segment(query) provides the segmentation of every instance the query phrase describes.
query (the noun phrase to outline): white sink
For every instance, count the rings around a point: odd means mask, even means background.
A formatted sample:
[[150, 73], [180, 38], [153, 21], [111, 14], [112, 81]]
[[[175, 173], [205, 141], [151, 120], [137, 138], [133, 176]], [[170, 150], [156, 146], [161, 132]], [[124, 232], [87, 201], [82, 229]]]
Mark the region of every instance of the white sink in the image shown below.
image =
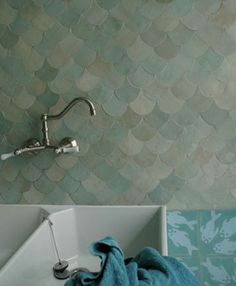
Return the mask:
[[[107, 236], [111, 236], [117, 240], [124, 252], [126, 257], [134, 256], [146, 246], [151, 246], [159, 250], [162, 255], [167, 255], [166, 216], [166, 209], [162, 206], [35, 206], [38, 210], [35, 217], [42, 218], [42, 213], [41, 208], [44, 213], [48, 212], [48, 218], [53, 224], [53, 229], [60, 256], [61, 258], [69, 261], [69, 268], [83, 267], [87, 268], [91, 271], [99, 271], [100, 260], [89, 253], [89, 249], [90, 244]], [[0, 286], [13, 286], [17, 285], [32, 286], [49, 286], [64, 285], [65, 281], [56, 280], [53, 275], [52, 270], [53, 265], [57, 262], [57, 258], [49, 225], [48, 220], [44, 220], [28, 238], [24, 243], [0, 270]]]

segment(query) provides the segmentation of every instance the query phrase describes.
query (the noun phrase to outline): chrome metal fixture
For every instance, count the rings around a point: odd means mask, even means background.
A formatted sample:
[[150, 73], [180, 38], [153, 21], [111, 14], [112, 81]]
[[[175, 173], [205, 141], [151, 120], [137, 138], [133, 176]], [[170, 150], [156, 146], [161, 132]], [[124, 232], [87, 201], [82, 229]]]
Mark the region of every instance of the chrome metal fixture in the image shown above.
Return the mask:
[[47, 217], [44, 219], [48, 221], [48, 222], [51, 233], [52, 238], [52, 242], [54, 246], [56, 254], [58, 261], [58, 262], [54, 264], [53, 269], [53, 273], [55, 278], [62, 280], [67, 279], [70, 275], [70, 271], [68, 270], [67, 269], [69, 265], [69, 263], [65, 260], [61, 260], [60, 256], [59, 255], [58, 248], [57, 246], [55, 237], [53, 229], [53, 224], [51, 220]]
[[26, 141], [22, 147], [17, 149], [12, 152], [1, 155], [1, 160], [5, 160], [11, 157], [26, 153], [36, 154], [40, 151], [49, 149], [53, 151], [57, 154], [66, 153], [70, 153], [79, 152], [79, 147], [77, 142], [75, 139], [68, 137], [64, 138], [59, 144], [58, 146], [51, 145], [49, 135], [48, 121], [52, 120], [56, 120], [60, 119], [66, 115], [69, 110], [76, 104], [80, 102], [85, 102], [89, 107], [91, 116], [96, 115], [96, 111], [94, 106], [92, 102], [86, 98], [82, 97], [78, 97], [73, 100], [59, 113], [55, 115], [42, 114], [41, 118], [42, 124], [42, 144], [38, 139], [32, 138]]

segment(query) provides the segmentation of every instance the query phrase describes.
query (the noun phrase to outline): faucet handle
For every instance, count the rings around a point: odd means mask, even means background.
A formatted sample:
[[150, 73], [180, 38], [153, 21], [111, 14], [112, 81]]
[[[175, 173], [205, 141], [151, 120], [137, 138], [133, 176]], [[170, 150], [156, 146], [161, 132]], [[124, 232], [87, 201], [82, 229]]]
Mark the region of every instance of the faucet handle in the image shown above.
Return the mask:
[[66, 147], [66, 146], [64, 147], [60, 147], [56, 149], [55, 148], [55, 153], [59, 154], [64, 153], [74, 153], [79, 152], [79, 146]]
[[12, 157], [16, 156], [17, 154], [14, 153], [16, 152], [11, 152], [9, 153], [1, 154], [1, 160], [5, 160]]

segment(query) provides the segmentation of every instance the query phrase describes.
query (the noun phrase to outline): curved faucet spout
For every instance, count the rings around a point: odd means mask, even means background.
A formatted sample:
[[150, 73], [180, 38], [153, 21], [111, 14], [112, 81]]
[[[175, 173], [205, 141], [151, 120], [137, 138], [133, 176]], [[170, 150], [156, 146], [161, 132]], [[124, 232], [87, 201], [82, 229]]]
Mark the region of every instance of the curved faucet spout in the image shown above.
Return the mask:
[[96, 115], [96, 111], [93, 103], [88, 99], [84, 97], [78, 97], [73, 100], [59, 113], [55, 115], [53, 115], [43, 114], [41, 118], [42, 119], [42, 123], [43, 141], [43, 145], [48, 146], [50, 146], [50, 143], [48, 131], [48, 126], [47, 121], [50, 120], [55, 120], [60, 119], [67, 113], [68, 113], [71, 108], [76, 104], [80, 102], [85, 102], [89, 107], [91, 116], [92, 116]]
[[60, 119], [76, 104], [82, 101], [84, 101], [89, 107], [91, 116], [97, 115], [96, 114], [96, 113], [94, 105], [89, 99], [82, 97], [78, 97], [73, 100], [59, 113], [55, 115], [47, 115], [47, 119], [50, 120], [55, 120]]

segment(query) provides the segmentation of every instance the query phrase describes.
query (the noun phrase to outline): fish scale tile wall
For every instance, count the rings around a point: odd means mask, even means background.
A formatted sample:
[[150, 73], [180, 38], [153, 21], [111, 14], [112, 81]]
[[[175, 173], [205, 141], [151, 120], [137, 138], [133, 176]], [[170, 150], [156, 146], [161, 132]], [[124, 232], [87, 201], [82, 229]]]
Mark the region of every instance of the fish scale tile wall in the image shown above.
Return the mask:
[[58, 112], [75, 96], [86, 96], [96, 104], [97, 116], [90, 117], [86, 106], [82, 104], [74, 108], [60, 121], [50, 122], [51, 139], [57, 141], [66, 136], [73, 136], [79, 140], [81, 152], [77, 154], [58, 156], [46, 152], [34, 157], [16, 157], [0, 163], [0, 203], [101, 204], [167, 204], [171, 209], [222, 208], [234, 207], [236, 203], [236, 14], [236, 4], [234, 0], [165, 0], [29, 0], [2, 0], [0, 12], [0, 153], [8, 152], [21, 145], [28, 137], [40, 137], [40, 114], [46, 112], [53, 114]]

